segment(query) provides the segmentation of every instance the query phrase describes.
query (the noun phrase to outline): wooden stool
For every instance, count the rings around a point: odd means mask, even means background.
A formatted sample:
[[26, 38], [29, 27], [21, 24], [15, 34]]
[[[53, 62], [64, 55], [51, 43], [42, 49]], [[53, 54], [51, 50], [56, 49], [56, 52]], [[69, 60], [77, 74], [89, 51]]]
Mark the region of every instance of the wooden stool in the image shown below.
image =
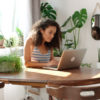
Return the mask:
[[49, 82], [47, 86], [46, 86], [48, 94], [49, 94], [49, 100], [53, 100], [53, 97], [55, 97], [59, 100], [95, 100], [100, 99], [100, 84], [91, 85], [79, 86], [70, 86], [58, 85], [50, 83]]

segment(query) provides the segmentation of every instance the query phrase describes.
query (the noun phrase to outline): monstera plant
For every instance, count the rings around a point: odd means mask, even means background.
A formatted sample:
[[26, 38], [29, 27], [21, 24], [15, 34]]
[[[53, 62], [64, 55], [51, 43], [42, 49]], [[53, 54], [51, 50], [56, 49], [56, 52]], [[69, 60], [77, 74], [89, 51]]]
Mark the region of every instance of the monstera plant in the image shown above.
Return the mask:
[[41, 3], [40, 10], [41, 12], [41, 16], [44, 18], [49, 18], [53, 20], [56, 20], [56, 12], [53, 8], [48, 2], [43, 2], [45, 3]]
[[68, 18], [61, 27], [64, 28], [70, 21], [71, 26], [72, 27], [62, 32], [62, 38], [65, 38], [67, 32], [68, 33], [73, 33], [73, 40], [67, 39], [66, 38], [65, 45], [67, 48], [72, 48], [76, 49], [79, 42], [80, 29], [81, 29], [86, 22], [87, 18], [87, 10], [84, 8], [79, 11], [75, 11], [73, 15]]
[[[61, 47], [60, 50], [54, 49], [54, 56], [61, 56], [62, 52], [65, 48], [67, 49], [71, 48], [76, 49], [78, 45], [79, 42], [80, 30], [86, 22], [87, 18], [87, 10], [84, 8], [79, 11], [75, 11], [72, 15], [73, 16], [69, 16], [65, 22], [64, 22], [62, 26], [61, 24], [62, 39], [63, 41], [64, 39], [64, 46]], [[56, 10], [54, 10], [54, 9], [48, 2], [44, 2], [42, 3], [41, 4], [40, 10], [41, 12], [41, 17], [46, 18], [47, 18], [51, 19], [56, 20], [56, 16], [57, 16]], [[71, 40], [68, 36], [67, 38], [68, 34], [69, 33], [73, 34], [72, 35], [72, 36]], [[68, 24], [68, 27], [70, 23], [70, 28], [67, 27]]]
[[[72, 15], [73, 16], [69, 16], [66, 21], [65, 21], [61, 27], [62, 33], [62, 38], [64, 41], [64, 47], [59, 50], [55, 49], [54, 52], [55, 57], [56, 55], [59, 56], [61, 55], [63, 50], [66, 48], [67, 49], [71, 48], [76, 49], [78, 45], [79, 42], [80, 30], [86, 22], [87, 18], [87, 10], [84, 8], [79, 11], [75, 11]], [[72, 35], [73, 35], [71, 39], [70, 39], [66, 36], [68, 36], [68, 33], [72, 33]], [[65, 26], [66, 28], [68, 24], [69, 25], [70, 23], [71, 28], [70, 28], [66, 30], [64, 30]]]

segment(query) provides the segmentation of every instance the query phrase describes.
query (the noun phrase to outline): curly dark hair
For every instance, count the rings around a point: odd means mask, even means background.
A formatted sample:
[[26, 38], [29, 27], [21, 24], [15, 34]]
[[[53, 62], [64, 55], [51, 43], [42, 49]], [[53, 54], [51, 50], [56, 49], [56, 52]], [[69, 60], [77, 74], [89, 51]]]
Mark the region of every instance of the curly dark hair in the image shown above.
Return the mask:
[[41, 45], [43, 40], [42, 35], [40, 29], [43, 29], [44, 30], [50, 26], [55, 26], [56, 28], [56, 32], [54, 37], [51, 42], [47, 43], [49, 42], [45, 42], [45, 44], [46, 48], [51, 49], [52, 48], [56, 48], [60, 49], [60, 44], [62, 40], [61, 36], [61, 32], [59, 24], [55, 21], [54, 20], [46, 19], [42, 19], [38, 21], [33, 25], [31, 32], [31, 35], [33, 40], [33, 44], [36, 46], [40, 46]]

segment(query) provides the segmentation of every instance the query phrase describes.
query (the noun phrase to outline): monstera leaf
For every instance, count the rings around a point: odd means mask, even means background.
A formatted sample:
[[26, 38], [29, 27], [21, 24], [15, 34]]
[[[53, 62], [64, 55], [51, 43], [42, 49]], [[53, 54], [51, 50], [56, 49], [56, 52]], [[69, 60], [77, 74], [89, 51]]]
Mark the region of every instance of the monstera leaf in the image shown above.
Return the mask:
[[61, 27], [65, 27], [69, 22], [71, 19], [71, 15], [64, 23]]
[[46, 18], [46, 17], [53, 20], [56, 20], [56, 12], [50, 4], [46, 2], [47, 3], [41, 3], [41, 7], [40, 8], [41, 12], [41, 16], [44, 18]]
[[77, 11], [72, 15], [72, 19], [75, 26], [75, 27], [80, 28], [83, 26], [87, 19], [87, 12], [85, 8], [81, 9], [80, 11], [81, 12]]

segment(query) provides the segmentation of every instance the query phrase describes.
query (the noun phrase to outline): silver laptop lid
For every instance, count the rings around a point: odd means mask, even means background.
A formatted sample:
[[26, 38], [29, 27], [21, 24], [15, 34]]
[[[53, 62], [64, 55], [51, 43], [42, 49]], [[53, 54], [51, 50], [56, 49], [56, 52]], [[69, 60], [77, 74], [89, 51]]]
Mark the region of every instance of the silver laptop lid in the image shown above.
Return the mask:
[[76, 49], [72, 50], [67, 50], [63, 51], [61, 58], [58, 65], [58, 70], [62, 70], [72, 68], [79, 68], [85, 54], [86, 50], [87, 49]]

